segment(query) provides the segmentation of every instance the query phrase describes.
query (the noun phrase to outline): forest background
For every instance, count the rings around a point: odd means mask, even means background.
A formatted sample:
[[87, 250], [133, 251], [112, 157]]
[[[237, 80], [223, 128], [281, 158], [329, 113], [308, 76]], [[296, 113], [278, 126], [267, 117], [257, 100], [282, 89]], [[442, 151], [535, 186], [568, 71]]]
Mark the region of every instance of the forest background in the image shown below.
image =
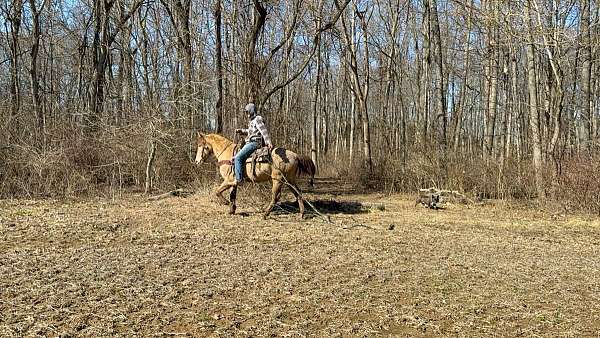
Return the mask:
[[216, 132], [232, 138], [234, 129], [245, 125], [243, 107], [250, 101], [257, 103], [276, 144], [313, 157], [320, 175], [343, 177], [367, 188], [390, 192], [410, 192], [429, 186], [459, 190], [479, 197], [533, 199], [557, 202], [566, 209], [600, 213], [600, 80], [600, 9], [596, 0], [530, 0], [504, 1], [462, 0], [292, 0], [288, 1], [168, 0], [2, 0], [0, 38], [0, 197], [53, 197], [116, 194], [127, 189], [170, 189], [176, 186], [197, 186], [215, 179], [213, 164], [194, 165], [196, 132]]

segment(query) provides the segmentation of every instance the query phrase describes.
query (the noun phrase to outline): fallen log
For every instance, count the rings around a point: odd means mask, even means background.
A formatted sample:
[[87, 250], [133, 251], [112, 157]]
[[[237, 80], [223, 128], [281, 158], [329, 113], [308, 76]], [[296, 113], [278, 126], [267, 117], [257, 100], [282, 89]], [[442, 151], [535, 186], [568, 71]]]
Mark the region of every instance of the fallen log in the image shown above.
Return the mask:
[[454, 203], [467, 204], [474, 204], [474, 201], [463, 194], [457, 191], [432, 188], [426, 188], [422, 189], [419, 189], [419, 194], [416, 200], [415, 206], [420, 204], [432, 209], [437, 209], [443, 207], [444, 204], [450, 202]]

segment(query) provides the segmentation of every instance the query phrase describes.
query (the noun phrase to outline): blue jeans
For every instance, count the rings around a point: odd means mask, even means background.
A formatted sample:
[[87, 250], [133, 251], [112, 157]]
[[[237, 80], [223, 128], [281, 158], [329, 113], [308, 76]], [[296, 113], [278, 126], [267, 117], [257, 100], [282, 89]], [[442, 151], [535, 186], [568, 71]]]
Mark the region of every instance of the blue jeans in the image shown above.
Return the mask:
[[259, 147], [258, 143], [254, 142], [247, 142], [242, 148], [236, 155], [234, 160], [235, 174], [237, 181], [241, 182], [243, 177], [243, 171], [245, 168], [245, 162], [248, 157]]

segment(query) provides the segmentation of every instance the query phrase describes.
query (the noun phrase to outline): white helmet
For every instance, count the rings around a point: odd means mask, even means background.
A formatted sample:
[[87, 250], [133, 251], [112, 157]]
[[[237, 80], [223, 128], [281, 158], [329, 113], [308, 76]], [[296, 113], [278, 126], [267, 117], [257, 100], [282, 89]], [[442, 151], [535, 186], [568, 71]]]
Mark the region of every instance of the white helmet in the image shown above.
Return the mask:
[[245, 108], [246, 113], [252, 117], [254, 117], [256, 114], [256, 108], [254, 103], [250, 103], [246, 105]]

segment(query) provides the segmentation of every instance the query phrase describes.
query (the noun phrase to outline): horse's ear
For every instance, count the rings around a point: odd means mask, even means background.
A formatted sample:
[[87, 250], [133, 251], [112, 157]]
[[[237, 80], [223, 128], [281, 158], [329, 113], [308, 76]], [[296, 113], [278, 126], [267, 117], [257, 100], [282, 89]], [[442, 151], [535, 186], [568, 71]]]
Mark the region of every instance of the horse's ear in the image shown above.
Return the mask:
[[200, 133], [202, 132], [197, 132], [198, 139], [199, 138], [204, 139], [204, 134]]

